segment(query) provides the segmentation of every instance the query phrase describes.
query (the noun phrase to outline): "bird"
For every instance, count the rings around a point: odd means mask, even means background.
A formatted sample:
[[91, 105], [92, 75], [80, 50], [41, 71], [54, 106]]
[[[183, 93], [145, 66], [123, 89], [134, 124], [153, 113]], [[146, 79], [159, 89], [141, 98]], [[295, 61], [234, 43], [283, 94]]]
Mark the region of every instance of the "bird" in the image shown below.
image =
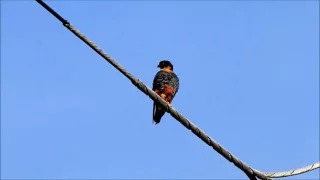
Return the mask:
[[[166, 60], [161, 60], [158, 65], [157, 67], [161, 69], [156, 73], [156, 74], [153, 80], [153, 86], [152, 90], [157, 94], [163, 99], [166, 101], [169, 106], [172, 106], [171, 102], [177, 93], [179, 89], [179, 80], [178, 76], [174, 73], [173, 69], [173, 65], [170, 61]], [[161, 119], [165, 113], [167, 111], [155, 102], [153, 104], [153, 122], [156, 124], [160, 123]]]

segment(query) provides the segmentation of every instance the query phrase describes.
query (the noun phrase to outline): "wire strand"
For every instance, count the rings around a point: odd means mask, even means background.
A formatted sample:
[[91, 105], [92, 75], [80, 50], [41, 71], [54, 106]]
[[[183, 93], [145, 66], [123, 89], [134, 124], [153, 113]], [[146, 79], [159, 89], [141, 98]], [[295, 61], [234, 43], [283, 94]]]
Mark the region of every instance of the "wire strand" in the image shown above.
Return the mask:
[[316, 162], [316, 163], [300, 168], [286, 171], [282, 172], [263, 172], [263, 174], [270, 178], [279, 178], [292, 176], [305, 173], [316, 169], [319, 168], [320, 164], [320, 162]]
[[283, 172], [272, 172], [264, 173], [254, 169], [248, 166], [248, 165], [241, 161], [209, 136], [180, 113], [172, 107], [168, 106], [166, 102], [159, 96], [141, 81], [135, 77], [108, 55], [100, 48], [67, 21], [45, 3], [41, 0], [35, 0], [37, 2], [54, 16], [68, 29], [90, 47], [107, 61], [125, 76], [139, 89], [148, 96], [154, 101], [164, 108], [165, 108], [168, 113], [178, 121], [185, 127], [190, 130], [198, 137], [211, 147], [226, 159], [231, 162], [240, 169], [248, 176], [250, 180], [255, 180], [257, 177], [263, 180], [268, 180], [271, 178], [286, 177], [295, 175], [303, 173], [319, 168], [319, 162], [304, 168]]

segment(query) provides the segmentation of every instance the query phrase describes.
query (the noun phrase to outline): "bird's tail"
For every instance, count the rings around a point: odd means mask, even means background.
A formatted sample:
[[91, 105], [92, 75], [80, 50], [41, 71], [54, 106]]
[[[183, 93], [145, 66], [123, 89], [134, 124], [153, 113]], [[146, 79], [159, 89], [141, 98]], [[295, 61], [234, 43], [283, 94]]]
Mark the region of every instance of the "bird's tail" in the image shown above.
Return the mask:
[[166, 111], [161, 107], [156, 105], [156, 103], [153, 103], [153, 122], [155, 122], [155, 125], [159, 123], [160, 123], [162, 117], [165, 113]]

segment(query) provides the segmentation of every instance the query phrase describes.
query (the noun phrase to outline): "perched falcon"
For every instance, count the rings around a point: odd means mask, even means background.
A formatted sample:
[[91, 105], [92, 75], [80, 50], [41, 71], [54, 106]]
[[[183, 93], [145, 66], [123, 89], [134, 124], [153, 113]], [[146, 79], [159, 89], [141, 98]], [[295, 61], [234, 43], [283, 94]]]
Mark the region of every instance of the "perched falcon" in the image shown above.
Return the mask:
[[[160, 61], [158, 66], [156, 67], [160, 68], [160, 70], [155, 76], [153, 82], [153, 91], [156, 93], [168, 103], [168, 105], [172, 106], [171, 103], [173, 99], [178, 91], [179, 87], [179, 79], [175, 73], [173, 71], [173, 66], [170, 61], [164, 60]], [[161, 121], [162, 116], [165, 114], [166, 110], [161, 107], [154, 102], [153, 107], [153, 123], [154, 121], [156, 125], [157, 124]]]

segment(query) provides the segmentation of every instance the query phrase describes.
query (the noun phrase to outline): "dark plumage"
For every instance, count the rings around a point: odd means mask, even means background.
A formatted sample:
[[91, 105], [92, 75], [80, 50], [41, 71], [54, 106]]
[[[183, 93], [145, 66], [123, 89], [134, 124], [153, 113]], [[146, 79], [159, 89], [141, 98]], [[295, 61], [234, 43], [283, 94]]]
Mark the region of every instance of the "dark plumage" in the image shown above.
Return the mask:
[[[153, 90], [161, 97], [171, 106], [172, 101], [179, 89], [179, 79], [175, 73], [173, 71], [173, 66], [170, 61], [165, 60], [160, 62], [158, 66], [160, 70], [155, 76], [153, 82]], [[154, 103], [153, 106], [153, 120], [156, 124], [160, 122], [162, 117], [165, 113], [166, 111], [161, 107]]]
[[179, 88], [179, 79], [175, 73], [173, 72], [168, 72], [161, 70], [155, 75], [153, 82], [153, 90], [159, 89], [157, 90], [162, 90], [164, 89], [164, 85], [166, 84], [171, 87], [172, 87], [175, 93], [174, 94], [174, 95], [178, 92]]

